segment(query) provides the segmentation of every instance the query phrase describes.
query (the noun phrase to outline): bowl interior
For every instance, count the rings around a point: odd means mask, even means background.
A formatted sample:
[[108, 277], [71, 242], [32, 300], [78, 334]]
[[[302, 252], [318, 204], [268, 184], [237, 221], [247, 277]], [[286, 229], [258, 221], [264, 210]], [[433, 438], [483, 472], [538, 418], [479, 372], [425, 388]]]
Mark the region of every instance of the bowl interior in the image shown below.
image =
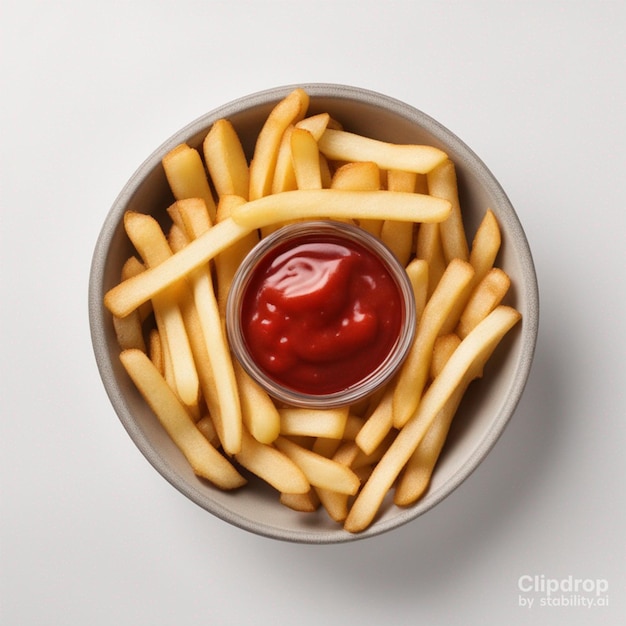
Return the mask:
[[224, 520], [246, 530], [277, 539], [309, 543], [333, 543], [365, 538], [388, 531], [421, 515], [452, 492], [478, 465], [499, 437], [515, 409], [527, 379], [533, 355], [538, 327], [538, 290], [531, 253], [520, 222], [508, 198], [486, 166], [462, 141], [427, 115], [403, 103], [374, 92], [338, 85], [313, 84], [301, 85], [311, 95], [310, 114], [327, 111], [351, 131], [392, 142], [429, 144], [444, 149], [455, 163], [465, 226], [470, 242], [486, 210], [491, 207], [499, 222], [504, 241], [496, 264], [509, 274], [513, 285], [506, 302], [522, 312], [522, 322], [507, 335], [487, 365], [484, 377], [471, 385], [459, 409], [427, 493], [416, 505], [402, 510], [386, 502], [375, 522], [365, 531], [355, 536], [344, 531], [322, 511], [315, 514], [299, 514], [279, 504], [276, 492], [251, 476], [249, 485], [235, 493], [224, 493], [194, 475], [184, 457], [170, 440], [128, 378], [118, 358], [119, 351], [109, 312], [103, 307], [103, 295], [118, 282], [122, 265], [133, 251], [122, 226], [122, 218], [127, 209], [151, 214], [165, 221], [165, 210], [173, 201], [160, 161], [163, 155], [182, 142], [198, 148], [213, 122], [226, 116], [236, 128], [249, 157], [252, 153], [256, 136], [273, 105], [295, 87], [289, 85], [242, 98], [201, 117], [165, 142], [138, 169], [110, 208], [95, 248], [90, 276], [89, 311], [93, 347], [102, 379], [116, 413], [138, 448], [161, 475], [194, 502]]

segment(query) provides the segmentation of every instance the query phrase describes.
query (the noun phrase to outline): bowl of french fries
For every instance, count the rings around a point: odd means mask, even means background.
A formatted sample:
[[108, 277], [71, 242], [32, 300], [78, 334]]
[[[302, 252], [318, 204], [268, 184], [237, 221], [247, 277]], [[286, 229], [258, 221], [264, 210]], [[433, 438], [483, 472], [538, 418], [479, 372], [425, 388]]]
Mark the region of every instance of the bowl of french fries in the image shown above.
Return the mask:
[[[448, 129], [416, 108], [382, 94], [350, 86], [318, 83], [280, 87], [242, 97], [202, 116], [169, 138], [141, 164], [110, 208], [94, 250], [89, 285], [90, 328], [96, 361], [111, 404], [134, 443], [156, 470], [185, 496], [221, 520], [262, 536], [301, 543], [340, 543], [375, 536], [418, 518], [453, 492], [477, 467], [497, 441], [515, 411], [531, 368], [538, 328], [538, 288], [531, 252], [519, 218], [500, 184], [476, 154]], [[242, 364], [230, 344], [226, 312], [233, 282], [244, 260], [280, 228], [307, 229], [312, 223], [335, 223], [373, 235], [399, 263], [410, 287], [414, 317], [410, 346], [384, 384], [346, 404], [297, 406], [271, 394]], [[364, 318], [362, 300], [358, 311], [337, 321], [340, 328]], [[308, 346], [297, 353], [304, 362], [313, 351]], [[310, 336], [308, 327], [293, 337]], [[339, 348], [324, 354], [344, 355]], [[297, 323], [288, 315], [281, 323]]]

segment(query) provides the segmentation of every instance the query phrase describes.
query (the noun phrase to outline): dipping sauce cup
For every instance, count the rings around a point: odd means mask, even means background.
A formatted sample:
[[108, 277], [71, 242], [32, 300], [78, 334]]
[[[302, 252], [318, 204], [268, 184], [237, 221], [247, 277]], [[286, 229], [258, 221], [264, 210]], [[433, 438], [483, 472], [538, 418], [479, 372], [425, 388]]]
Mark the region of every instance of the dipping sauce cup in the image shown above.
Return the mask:
[[411, 284], [405, 271], [392, 252], [377, 238], [354, 224], [331, 221], [312, 221], [295, 223], [284, 226], [265, 238], [249, 253], [233, 279], [227, 305], [226, 324], [233, 352], [246, 371], [273, 397], [290, 405], [313, 408], [326, 408], [349, 405], [373, 393], [392, 377], [404, 360], [415, 333], [415, 305]]

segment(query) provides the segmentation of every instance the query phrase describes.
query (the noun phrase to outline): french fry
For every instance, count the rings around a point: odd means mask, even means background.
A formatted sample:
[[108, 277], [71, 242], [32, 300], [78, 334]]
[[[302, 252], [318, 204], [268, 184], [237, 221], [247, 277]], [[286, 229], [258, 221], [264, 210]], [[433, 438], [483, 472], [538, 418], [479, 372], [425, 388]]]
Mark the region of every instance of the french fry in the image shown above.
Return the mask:
[[[217, 398], [222, 423], [224, 440], [222, 442], [227, 453], [234, 454], [238, 452], [241, 446], [242, 428], [242, 416], [238, 390], [229, 346], [224, 331], [210, 272], [205, 267], [194, 270], [190, 275], [191, 287], [202, 330], [207, 346], [207, 352], [217, 391]], [[188, 236], [191, 240], [195, 240], [211, 228], [210, 218], [204, 201], [200, 199], [188, 199], [178, 202], [178, 208]]]
[[327, 128], [318, 143], [320, 151], [328, 158], [334, 160], [351, 162], [358, 161], [374, 161], [382, 170], [400, 170], [425, 174], [445, 160], [447, 156], [444, 152], [431, 146], [394, 144], [370, 138], [344, 131]]
[[317, 142], [311, 133], [307, 130], [300, 128], [294, 128], [290, 135], [290, 146], [294, 172], [298, 189], [321, 189], [322, 185], [319, 152]]
[[381, 190], [380, 169], [374, 162], [351, 162], [343, 165], [336, 170], [331, 181], [331, 189], [353, 191], [377, 191]]
[[338, 439], [343, 437], [349, 413], [349, 406], [330, 409], [315, 409], [292, 407], [279, 408], [280, 422], [280, 433], [285, 436], [292, 435], [300, 435]]
[[248, 229], [259, 228], [273, 223], [296, 219], [322, 219], [326, 218], [341, 219], [392, 219], [404, 221], [427, 222], [437, 222], [447, 218], [450, 211], [450, 202], [425, 195], [409, 193], [381, 191], [354, 191], [331, 189], [289, 191], [251, 201], [232, 210], [232, 218], [237, 224]]
[[157, 328], [151, 328], [148, 339], [148, 354], [150, 359], [160, 374], [165, 375], [165, 358], [163, 352], [163, 348], [159, 332]]
[[197, 150], [184, 143], [175, 147], [163, 157], [162, 163], [168, 183], [176, 200], [199, 197], [203, 199], [214, 221], [216, 206], [201, 157]]
[[503, 300], [510, 286], [511, 282], [510, 278], [501, 268], [493, 267], [475, 287], [461, 315], [456, 331], [460, 338], [464, 338], [477, 324]]
[[233, 362], [240, 398], [243, 422], [248, 430], [258, 442], [269, 444], [275, 441], [280, 433], [280, 416], [277, 408], [265, 390], [254, 380], [248, 375], [238, 361]]
[[295, 462], [304, 473], [311, 485], [354, 496], [358, 489], [360, 484], [358, 477], [347, 467], [337, 462], [317, 454], [281, 435], [275, 442], [276, 447], [283, 452]]
[[477, 230], [472, 243], [469, 260], [475, 270], [476, 282], [481, 281], [494, 264], [501, 245], [501, 232], [495, 215], [491, 209], [488, 209], [485, 214]]
[[144, 352], [136, 349], [122, 351], [120, 358], [123, 365], [144, 399], [176, 445], [184, 455], [197, 475], [208, 480], [223, 489], [228, 490], [239, 488], [247, 482], [228, 460], [215, 449], [198, 429], [180, 401]]
[[[380, 169], [376, 163], [364, 161], [366, 162], [352, 162], [344, 164], [337, 169], [331, 179], [330, 184], [331, 189], [351, 191], [378, 191], [382, 189]], [[373, 217], [368, 219], [360, 219], [358, 225], [375, 236], [380, 236], [381, 231], [384, 220], [377, 217]]]
[[240, 451], [235, 456], [237, 462], [282, 493], [299, 494], [305, 494], [309, 492], [311, 486], [301, 469], [287, 456], [272, 446], [259, 442], [244, 429], [242, 435], [242, 443]]
[[433, 380], [438, 376], [452, 354], [457, 348], [461, 341], [461, 337], [454, 333], [444, 335], [440, 335], [436, 338], [433, 349], [433, 354], [430, 369], [430, 379]]
[[[143, 314], [141, 310], [137, 309], [125, 317], [113, 316], [113, 324], [118, 343], [121, 349], [134, 348], [138, 348], [145, 352], [147, 350], [143, 332], [142, 323], [147, 315]], [[121, 273], [121, 281], [125, 280], [145, 270], [145, 266], [135, 257], [130, 257], [123, 265]]]
[[445, 259], [449, 263], [452, 259], [457, 258], [467, 261], [469, 257], [469, 250], [461, 213], [459, 199], [455, 165], [450, 159], [446, 159], [427, 174], [427, 181], [429, 192], [432, 196], [443, 198], [450, 201], [452, 209], [449, 217], [440, 223], [439, 227], [441, 236], [441, 241]]
[[423, 314], [429, 294], [429, 270], [427, 262], [422, 259], [415, 258], [406, 266], [406, 272], [411, 284], [415, 303], [416, 321], [418, 324]]
[[419, 323], [414, 341], [396, 379], [393, 401], [394, 427], [401, 428], [417, 408], [428, 376], [434, 343], [449, 312], [465, 287], [473, 277], [474, 271], [470, 264], [459, 259], [453, 259], [448, 265], [441, 280], [427, 303]]
[[285, 191], [291, 191], [297, 189], [297, 182], [292, 158], [291, 143], [291, 136], [295, 129], [294, 125], [290, 125], [285, 130], [278, 147], [276, 163], [273, 176], [271, 192], [273, 194], [279, 193]]
[[309, 104], [309, 96], [303, 89], [296, 89], [274, 106], [258, 135], [252, 160], [249, 167], [250, 184], [248, 197], [251, 201], [267, 195], [271, 192], [279, 145], [284, 132], [291, 125], [303, 119], [306, 114]]
[[399, 433], [364, 485], [352, 506], [343, 527], [350, 532], [360, 532], [369, 526], [376, 515], [386, 494], [415, 450], [442, 408], [459, 387], [464, 385], [466, 376], [473, 376], [472, 368], [484, 362], [492, 353], [506, 333], [518, 322], [521, 316], [515, 309], [500, 305], [467, 336], [449, 360], [441, 373], [427, 390], [418, 408]]
[[320, 175], [322, 183], [322, 188], [330, 188], [332, 180], [332, 175], [329, 163], [327, 159], [320, 152], [319, 159]]
[[[412, 253], [413, 245], [413, 233], [415, 225], [410, 222], [399, 222], [390, 220], [386, 220], [382, 225], [380, 235], [381, 240], [392, 250], [402, 265], [406, 265], [409, 261]], [[392, 191], [415, 192], [416, 188], [417, 174], [413, 172], [407, 172], [396, 170], [392, 170], [387, 173], [387, 190]]]
[[279, 500], [281, 504], [295, 511], [309, 513], [315, 512], [319, 508], [320, 500], [314, 488], [312, 488], [305, 494], [297, 494], [281, 493]]
[[393, 404], [394, 388], [392, 383], [387, 388], [384, 395], [377, 406], [367, 419], [363, 426], [356, 437], [355, 441], [361, 450], [368, 454], [372, 453], [381, 443], [393, 427]]
[[[235, 195], [248, 199], [250, 180], [248, 163], [239, 137], [231, 122], [225, 119], [220, 119], [214, 123], [203, 141], [203, 152], [208, 172], [216, 190], [218, 198], [227, 195]], [[212, 220], [216, 219], [214, 214]]]
[[[167, 341], [167, 349], [172, 361], [173, 377], [176, 390], [184, 404], [189, 407], [196, 406], [199, 398], [199, 381], [184, 323], [180, 309], [177, 303], [177, 298], [166, 293], [154, 295], [153, 304], [157, 318], [162, 319], [162, 340]], [[158, 265], [171, 256], [171, 251], [164, 234], [155, 219], [150, 216], [134, 212], [127, 212], [124, 222], [127, 234], [149, 268]]]
[[306, 117], [295, 124], [296, 128], [308, 131], [317, 142], [331, 122], [330, 114], [326, 113], [322, 113]]
[[416, 240], [416, 257], [428, 262], [429, 274], [428, 286], [429, 284], [428, 296], [430, 297], [435, 288], [441, 279], [447, 265], [445, 259], [441, 239], [441, 235], [439, 223], [421, 223], [419, 227]]
[[332, 520], [338, 523], [342, 523], [346, 519], [348, 512], [348, 507], [349, 495], [344, 493], [340, 493], [332, 490], [315, 487], [315, 492], [316, 492], [320, 502]]

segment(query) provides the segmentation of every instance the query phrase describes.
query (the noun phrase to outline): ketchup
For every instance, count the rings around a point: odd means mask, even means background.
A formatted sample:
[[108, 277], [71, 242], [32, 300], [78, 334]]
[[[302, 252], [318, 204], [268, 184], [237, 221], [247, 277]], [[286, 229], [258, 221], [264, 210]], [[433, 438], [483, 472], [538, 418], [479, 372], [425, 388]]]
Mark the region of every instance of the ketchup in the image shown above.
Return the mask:
[[250, 354], [260, 368], [277, 383], [302, 393], [313, 395], [333, 393], [347, 389], [375, 371], [391, 352], [399, 337], [403, 321], [403, 302], [399, 287], [384, 263], [375, 255], [359, 243], [330, 234], [314, 234], [297, 237], [276, 247], [260, 261], [248, 284], [242, 300], [242, 333]]

